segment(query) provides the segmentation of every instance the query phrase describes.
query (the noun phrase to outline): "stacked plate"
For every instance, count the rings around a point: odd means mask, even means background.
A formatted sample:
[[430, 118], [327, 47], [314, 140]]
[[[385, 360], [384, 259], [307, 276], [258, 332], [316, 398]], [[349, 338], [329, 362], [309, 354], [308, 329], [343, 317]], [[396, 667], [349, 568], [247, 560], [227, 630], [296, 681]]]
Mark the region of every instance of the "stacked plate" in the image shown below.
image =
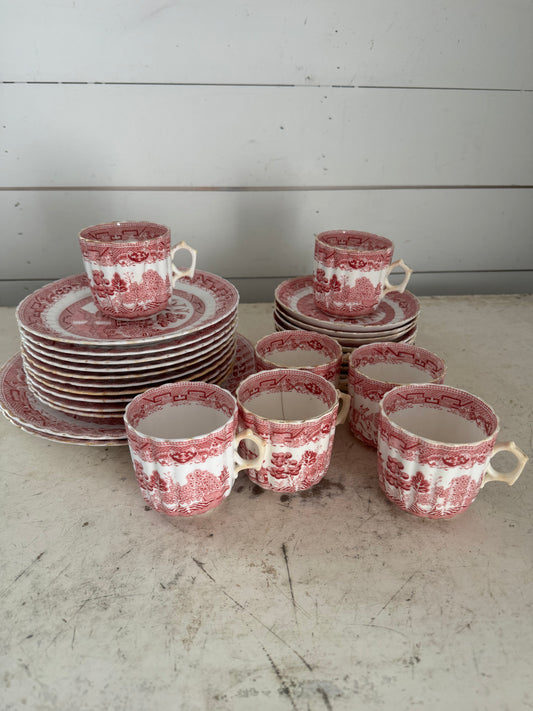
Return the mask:
[[[365, 344], [383, 341], [414, 343], [416, 337], [417, 321], [420, 309], [420, 304], [414, 295], [407, 291], [403, 293], [393, 292], [386, 295], [373, 313], [356, 319], [344, 319], [326, 314], [316, 306], [313, 291], [313, 275], [288, 279], [278, 286], [275, 292], [274, 320], [277, 330], [302, 329], [326, 334], [336, 339], [343, 348], [344, 353], [349, 354], [353, 349]], [[344, 362], [341, 374], [341, 384], [346, 384], [347, 376], [347, 362]]]
[[234, 375], [234, 363], [245, 369], [253, 367], [245, 357], [250, 345], [236, 333], [238, 298], [238, 291], [222, 277], [197, 270], [193, 279], [180, 279], [168, 309], [154, 316], [140, 321], [116, 321], [101, 314], [94, 305], [85, 275], [68, 277], [48, 285], [30, 295], [19, 304], [16, 313], [21, 340], [21, 351], [5, 365], [0, 374], [0, 405], [7, 418], [27, 431], [52, 439], [82, 444], [126, 444], [126, 436], [122, 419], [125, 406], [137, 394], [155, 385], [176, 380], [200, 380], [225, 385]]

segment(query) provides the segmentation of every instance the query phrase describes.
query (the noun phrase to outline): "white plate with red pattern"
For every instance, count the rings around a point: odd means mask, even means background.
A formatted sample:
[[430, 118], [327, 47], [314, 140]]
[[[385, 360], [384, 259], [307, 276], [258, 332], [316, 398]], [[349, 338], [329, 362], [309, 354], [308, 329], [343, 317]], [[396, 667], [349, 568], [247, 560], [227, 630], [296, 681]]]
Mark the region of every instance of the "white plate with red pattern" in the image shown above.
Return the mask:
[[28, 343], [37, 351], [44, 355], [71, 363], [100, 366], [111, 365], [135, 365], [145, 363], [151, 363], [177, 356], [188, 357], [194, 353], [205, 349], [225, 338], [225, 336], [236, 329], [237, 321], [237, 315], [234, 311], [230, 316], [219, 323], [196, 334], [180, 339], [174, 339], [160, 343], [152, 344], [144, 348], [137, 346], [117, 346], [106, 349], [102, 344], [92, 347], [84, 345], [63, 344], [56, 341], [45, 339], [27, 331], [19, 325], [19, 333], [24, 343]]
[[[84, 417], [72, 416], [46, 405], [30, 392], [25, 376], [21, 354], [16, 354], [0, 369], [0, 409], [9, 421], [26, 432], [54, 441], [75, 444], [106, 446], [127, 444], [125, 429], [122, 423], [110, 424], [100, 418], [94, 418], [93, 422]], [[255, 360], [253, 354], [253, 348], [247, 339], [237, 333], [236, 344], [236, 353], [233, 367], [228, 377], [219, 384], [233, 393], [239, 383], [248, 375], [255, 372]]]
[[168, 370], [148, 378], [137, 378], [122, 380], [113, 379], [107, 380], [81, 380], [77, 378], [70, 378], [60, 377], [36, 366], [34, 362], [30, 362], [25, 354], [22, 354], [25, 372], [37, 383], [49, 388], [59, 396], [69, 392], [78, 395], [108, 396], [118, 399], [131, 398], [133, 395], [148, 389], [157, 384], [166, 383], [176, 380], [203, 380], [209, 377], [218, 378], [221, 371], [226, 371], [229, 363], [233, 363], [235, 356], [235, 343], [231, 343], [221, 352], [217, 358], [191, 369], [183, 370]]
[[275, 308], [274, 313], [274, 317], [275, 321], [287, 329], [300, 329], [309, 330], [329, 336], [339, 341], [348, 341], [354, 345], [362, 345], [366, 343], [373, 343], [378, 339], [383, 341], [388, 340], [394, 340], [406, 333], [416, 326], [416, 319], [408, 322], [395, 329], [389, 330], [383, 330], [372, 332], [354, 332], [352, 335], [350, 332], [324, 328], [309, 324], [305, 324], [290, 316], [279, 308]]
[[402, 293], [392, 292], [385, 296], [375, 311], [371, 314], [354, 319], [345, 319], [328, 315], [319, 309], [315, 304], [313, 288], [313, 274], [286, 280], [275, 289], [275, 300], [281, 309], [286, 311], [300, 323], [309, 324], [325, 328], [332, 327], [336, 330], [352, 333], [364, 333], [391, 329], [402, 325], [417, 317], [420, 309], [420, 304], [414, 295], [407, 291]]
[[231, 329], [221, 340], [207, 344], [201, 352], [194, 351], [186, 356], [169, 353], [166, 359], [158, 360], [136, 364], [107, 364], [81, 363], [71, 359], [70, 362], [58, 359], [22, 338], [21, 349], [25, 356], [38, 367], [64, 377], [71, 378], [112, 380], [117, 379], [150, 377], [155, 374], [186, 369], [199, 365], [203, 367], [215, 360], [222, 348], [234, 343], [235, 339], [235, 329]]
[[178, 281], [168, 308], [153, 317], [136, 321], [118, 321], [102, 315], [95, 306], [85, 274], [67, 277], [45, 286], [26, 297], [17, 307], [16, 316], [20, 327], [42, 338], [69, 344], [115, 346], [144, 345], [150, 343], [158, 343], [200, 332], [218, 323], [236, 309], [239, 299], [237, 289], [225, 279], [213, 274], [197, 270], [193, 278], [184, 278]]

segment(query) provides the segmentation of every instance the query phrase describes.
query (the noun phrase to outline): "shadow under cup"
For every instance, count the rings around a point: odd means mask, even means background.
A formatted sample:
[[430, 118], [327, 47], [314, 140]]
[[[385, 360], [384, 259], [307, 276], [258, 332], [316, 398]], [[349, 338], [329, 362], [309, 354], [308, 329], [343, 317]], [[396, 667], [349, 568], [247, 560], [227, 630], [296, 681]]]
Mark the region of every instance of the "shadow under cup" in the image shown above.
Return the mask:
[[[134, 398], [127, 406], [124, 417], [130, 452], [139, 487], [146, 502], [154, 509], [171, 516], [189, 516], [206, 512], [220, 504], [229, 494], [239, 471], [244, 468], [259, 466], [264, 457], [264, 443], [252, 433], [245, 431], [237, 435], [238, 413], [236, 400], [228, 391], [210, 383], [181, 381], [150, 389]], [[248, 437], [256, 444], [259, 454], [246, 461], [237, 453], [239, 443]]]
[[[249, 479], [263, 488], [279, 492], [294, 492], [307, 489], [318, 483], [326, 472], [330, 461], [336, 425], [346, 417], [350, 398], [336, 389], [330, 382], [310, 371], [282, 368], [262, 371], [245, 378], [236, 393], [241, 424], [260, 437], [266, 444], [265, 461], [256, 471], [248, 470]], [[342, 408], [339, 414], [339, 399], [342, 399]], [[252, 454], [247, 443], [245, 448], [248, 454]]]
[[[450, 518], [466, 510], [475, 499], [479, 491], [487, 482], [499, 480], [512, 485], [519, 477], [528, 459], [513, 442], [496, 442], [500, 422], [491, 407], [481, 399], [463, 390], [442, 384], [414, 384], [397, 387], [385, 394], [381, 402], [378, 444], [378, 477], [380, 486], [387, 498], [408, 513], [427, 518]], [[499, 450], [513, 453], [517, 463], [514, 469], [503, 474], [492, 467], [491, 459]]]

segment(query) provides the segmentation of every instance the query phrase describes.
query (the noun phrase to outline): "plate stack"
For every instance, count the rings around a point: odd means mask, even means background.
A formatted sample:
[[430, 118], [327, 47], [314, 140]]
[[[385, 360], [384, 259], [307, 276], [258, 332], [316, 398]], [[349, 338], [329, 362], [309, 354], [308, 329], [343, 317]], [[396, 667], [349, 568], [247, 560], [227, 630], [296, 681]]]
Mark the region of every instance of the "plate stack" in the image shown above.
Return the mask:
[[[349, 354], [353, 349], [365, 344], [383, 341], [389, 341], [411, 343], [415, 341], [420, 304], [414, 295], [407, 291], [402, 293], [392, 292], [386, 295], [373, 313], [355, 319], [346, 319], [329, 315], [319, 309], [315, 304], [313, 288], [313, 275], [288, 279], [278, 286], [275, 292], [274, 320], [277, 330], [300, 329], [319, 332], [330, 336], [339, 342], [345, 354]], [[347, 359], [345, 357], [341, 372], [341, 388], [345, 390], [347, 383]]]
[[246, 351], [247, 343], [240, 344], [236, 331], [237, 321], [238, 293], [234, 286], [219, 276], [197, 270], [193, 278], [182, 279], [177, 284], [167, 309], [152, 317], [136, 321], [118, 321], [102, 315], [94, 304], [85, 274], [68, 277], [47, 285], [26, 297], [18, 306], [16, 313], [21, 340], [21, 351], [6, 364], [0, 374], [0, 405], [6, 417], [23, 429], [50, 439], [80, 444], [123, 444], [127, 442], [122, 418], [126, 404], [137, 394], [155, 385], [175, 380], [200, 380], [224, 385], [232, 379], [237, 345]]

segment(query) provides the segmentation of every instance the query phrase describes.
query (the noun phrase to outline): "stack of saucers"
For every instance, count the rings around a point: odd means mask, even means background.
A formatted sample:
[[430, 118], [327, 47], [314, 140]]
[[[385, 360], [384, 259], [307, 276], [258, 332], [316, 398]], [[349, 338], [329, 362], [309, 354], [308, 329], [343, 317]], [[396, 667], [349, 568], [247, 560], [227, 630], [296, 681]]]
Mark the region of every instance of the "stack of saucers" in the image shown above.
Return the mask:
[[126, 444], [126, 435], [122, 417], [127, 403], [136, 395], [155, 385], [175, 380], [200, 380], [224, 385], [232, 379], [237, 348], [246, 351], [248, 344], [236, 333], [237, 321], [238, 293], [234, 286], [219, 276], [197, 270], [193, 278], [182, 279], [177, 284], [167, 309], [152, 317], [136, 321], [117, 321], [101, 314], [94, 304], [85, 275], [72, 276], [47, 285], [26, 297], [18, 306], [16, 313], [21, 340], [21, 351], [0, 370], [0, 406], [6, 417], [24, 430], [52, 439], [80, 444]]
[[[342, 347], [345, 354], [349, 354], [353, 349], [365, 344], [383, 341], [414, 343], [417, 329], [417, 320], [420, 309], [419, 301], [409, 291], [388, 293], [382, 300], [377, 308], [371, 314], [351, 319], [345, 319], [327, 314], [316, 306], [313, 287], [313, 274], [286, 280], [278, 286], [275, 292], [274, 320], [277, 330], [300, 329], [322, 333], [336, 339]], [[345, 388], [347, 380], [347, 363], [343, 363], [341, 374], [341, 387]]]

